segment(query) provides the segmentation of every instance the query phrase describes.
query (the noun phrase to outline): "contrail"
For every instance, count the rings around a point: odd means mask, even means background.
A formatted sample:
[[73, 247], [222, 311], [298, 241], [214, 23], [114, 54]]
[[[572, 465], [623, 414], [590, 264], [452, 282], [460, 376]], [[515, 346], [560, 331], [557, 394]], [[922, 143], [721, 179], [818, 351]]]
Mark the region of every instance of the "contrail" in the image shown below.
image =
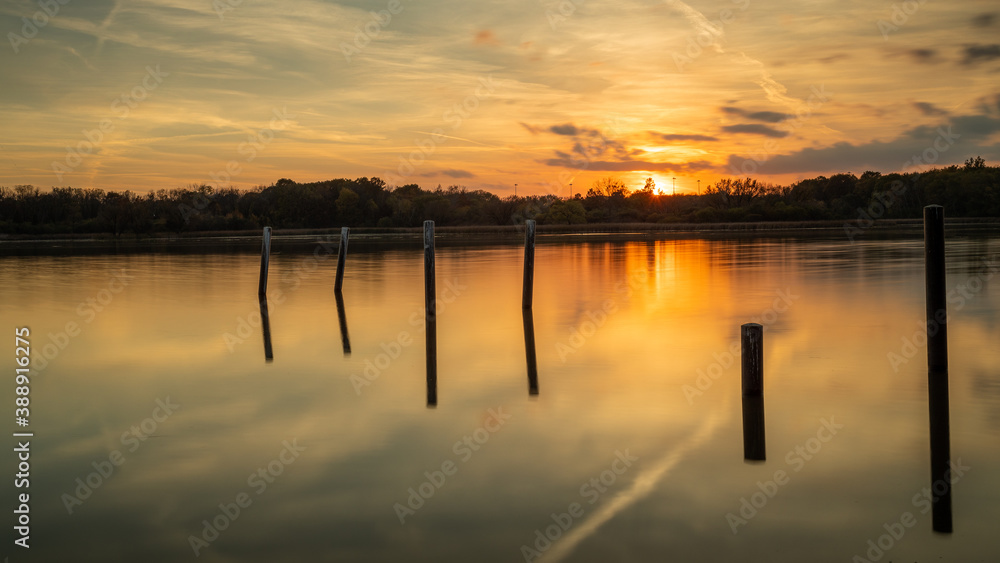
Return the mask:
[[652, 468], [640, 474], [633, 482], [630, 487], [603, 505], [589, 517], [569, 532], [542, 557], [544, 561], [553, 563], [561, 560], [570, 554], [579, 544], [590, 536], [605, 523], [627, 508], [648, 495], [654, 490], [655, 485], [691, 451], [704, 443], [728, 417], [718, 412], [729, 413], [728, 404], [709, 416], [692, 436], [679, 444], [671, 451], [655, 463]]
[[[761, 87], [769, 101], [783, 105], [797, 111], [805, 105], [804, 101], [786, 96], [787, 88], [775, 80], [762, 62], [747, 55], [741, 51], [735, 53], [743, 62], [758, 69], [761, 77], [755, 82]], [[711, 39], [711, 46], [720, 54], [731, 53], [722, 46], [722, 41], [724, 37], [724, 28], [713, 24], [701, 13], [681, 0], [665, 0], [667, 5], [677, 8], [693, 26], [697, 32], [707, 34]]]

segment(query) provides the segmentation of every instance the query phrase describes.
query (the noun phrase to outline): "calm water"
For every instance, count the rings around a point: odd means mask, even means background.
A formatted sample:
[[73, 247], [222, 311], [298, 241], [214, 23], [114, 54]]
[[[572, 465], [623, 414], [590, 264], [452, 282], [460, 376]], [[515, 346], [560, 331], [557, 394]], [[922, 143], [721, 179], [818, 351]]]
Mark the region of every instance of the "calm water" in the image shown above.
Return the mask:
[[[718, 561], [852, 561], [853, 556], [889, 561], [995, 561], [1000, 549], [996, 528], [1000, 515], [1000, 297], [990, 273], [1000, 267], [1000, 238], [949, 239], [951, 456], [964, 467], [953, 491], [954, 534], [935, 534], [924, 490], [931, 486], [926, 355], [920, 334], [924, 310], [922, 240], [847, 242], [840, 240], [669, 240], [604, 243], [539, 242], [533, 319], [538, 393], [530, 394], [521, 299], [521, 246], [450, 247], [439, 242], [437, 279], [439, 296], [437, 407], [427, 408], [421, 247], [389, 250], [352, 242], [344, 291], [344, 313], [351, 352], [346, 356], [332, 284], [335, 259], [313, 260], [313, 245], [286, 246], [276, 237], [271, 261], [268, 314], [273, 361], [266, 361], [257, 295], [257, 251], [0, 257], [0, 316], [6, 331], [30, 326], [34, 367], [31, 396], [30, 551], [5, 544], [11, 561], [185, 561], [252, 561], [526, 561]], [[766, 463], [745, 463], [738, 349], [739, 324], [755, 320], [765, 324]], [[15, 466], [9, 434], [3, 467]], [[4, 507], [16, 504], [8, 475]], [[4, 362], [13, 366], [13, 335]], [[3, 402], [13, 402], [9, 378]]]

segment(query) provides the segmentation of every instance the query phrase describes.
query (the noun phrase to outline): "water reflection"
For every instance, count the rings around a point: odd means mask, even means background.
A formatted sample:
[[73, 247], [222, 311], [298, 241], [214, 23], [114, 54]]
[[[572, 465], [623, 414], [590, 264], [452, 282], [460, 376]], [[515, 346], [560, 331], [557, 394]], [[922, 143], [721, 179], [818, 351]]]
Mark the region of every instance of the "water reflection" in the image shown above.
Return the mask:
[[266, 362], [270, 362], [273, 361], [273, 356], [270, 326], [269, 311], [266, 297], [264, 297], [259, 300], [261, 323], [263, 340], [264, 352]]
[[[952, 453], [977, 468], [957, 487], [962, 542], [932, 532], [932, 515], [910, 501], [927, 487], [927, 457], [938, 475], [944, 455], [932, 424], [932, 452], [927, 452], [928, 396], [939, 402], [942, 394], [928, 388], [924, 346], [912, 335], [924, 329], [920, 241], [823, 242], [668, 240], [610, 243], [539, 243], [534, 307], [539, 323], [521, 313], [521, 244], [439, 249], [438, 272], [458, 297], [438, 301], [442, 322], [429, 342], [447, 382], [443, 407], [429, 413], [420, 395], [436, 403], [436, 366], [424, 386], [424, 301], [420, 246], [374, 251], [352, 241], [352, 356], [331, 356], [331, 319], [341, 311], [329, 294], [334, 260], [313, 264], [311, 247], [271, 256], [271, 291], [282, 290], [285, 300], [270, 302], [263, 331], [245, 291], [258, 281], [259, 240], [248, 251], [0, 258], [0, 318], [32, 327], [36, 365], [38, 399], [31, 426], [46, 446], [32, 451], [32, 516], [53, 540], [31, 545], [34, 561], [129, 560], [156, 563], [194, 559], [188, 540], [245, 491], [254, 501], [199, 557], [206, 561], [343, 560], [509, 562], [574, 501], [586, 510], [543, 557], [585, 563], [661, 560], [664, 552], [689, 561], [775, 561], [852, 560], [907, 510], [919, 520], [881, 561], [978, 561], [996, 544], [992, 522], [1000, 494], [989, 468], [1000, 466], [1000, 401], [1000, 293], [988, 289], [995, 277], [953, 311], [950, 398], [956, 403]], [[769, 309], [779, 290], [796, 296], [768, 327], [767, 464], [733, 463], [741, 438], [739, 326]], [[1000, 253], [1000, 237], [986, 246], [949, 246], [949, 291], [972, 279], [983, 253]], [[736, 535], [725, 519], [782, 469], [792, 477]], [[128, 459], [70, 516], [62, 502], [116, 449]], [[268, 467], [287, 439], [307, 449], [260, 494], [246, 485], [248, 476]], [[134, 452], [121, 442], [122, 433], [153, 415], [157, 398], [182, 405]], [[282, 352], [282, 366], [296, 377], [265, 377], [275, 366], [261, 364], [258, 329]], [[536, 372], [546, 373], [546, 397], [524, 396], [524, 374], [534, 336]], [[845, 427], [818, 452], [810, 449], [822, 416]], [[411, 489], [424, 492], [423, 506], [402, 525], [392, 507], [407, 502]], [[512, 416], [495, 434], [482, 430], [490, 408]], [[624, 474], [608, 476], [616, 451], [638, 458]], [[752, 404], [744, 408], [744, 432], [765, 427]], [[579, 490], [594, 479], [607, 490], [591, 505]], [[131, 277], [125, 290], [109, 294], [112, 275], [124, 269]], [[459, 469], [429, 492], [444, 462]], [[82, 330], [63, 336], [70, 320]]]
[[535, 338], [533, 318], [533, 314], [531, 309], [522, 309], [523, 317], [525, 348], [529, 391], [529, 395], [535, 396], [539, 395], [537, 364], [535, 344]]
[[763, 395], [744, 395], [742, 399], [744, 459], [748, 461], [766, 461], [765, 431], [764, 404]]
[[349, 337], [348, 326], [345, 309], [344, 299], [342, 293], [338, 291], [335, 291], [335, 295], [339, 324], [339, 328], [341, 337], [344, 356], [350, 356], [351, 352], [350, 335]]
[[931, 480], [931, 489], [933, 496], [932, 514], [933, 528], [935, 532], [952, 533], [952, 502], [950, 456], [950, 425], [948, 375], [948, 371], [928, 371], [929, 410], [930, 418]]

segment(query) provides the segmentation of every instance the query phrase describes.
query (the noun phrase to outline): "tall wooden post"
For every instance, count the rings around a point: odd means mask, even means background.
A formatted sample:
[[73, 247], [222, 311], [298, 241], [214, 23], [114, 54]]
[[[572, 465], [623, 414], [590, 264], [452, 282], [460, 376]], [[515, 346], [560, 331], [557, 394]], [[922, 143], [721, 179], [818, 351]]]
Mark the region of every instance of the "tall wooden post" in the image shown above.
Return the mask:
[[436, 295], [434, 222], [427, 219], [424, 223], [424, 263], [425, 299], [426, 356], [427, 398], [428, 407], [436, 406], [437, 402], [436, 371]]
[[757, 323], [749, 323], [741, 325], [742, 354], [742, 395], [747, 396], [762, 395], [763, 389], [763, 326]]
[[533, 272], [534, 258], [535, 236], [535, 228], [536, 224], [535, 220], [527, 220], [526, 222], [523, 276], [522, 309], [531, 310], [533, 301]]
[[267, 226], [263, 228], [263, 235], [259, 281], [258, 295], [260, 299], [265, 299], [266, 295], [267, 280], [269, 263], [269, 257], [271, 234], [271, 227]]
[[350, 231], [349, 227], [342, 227], [339, 247], [338, 252], [338, 258], [335, 282], [335, 291], [339, 294], [342, 290], [348, 244], [349, 232]]

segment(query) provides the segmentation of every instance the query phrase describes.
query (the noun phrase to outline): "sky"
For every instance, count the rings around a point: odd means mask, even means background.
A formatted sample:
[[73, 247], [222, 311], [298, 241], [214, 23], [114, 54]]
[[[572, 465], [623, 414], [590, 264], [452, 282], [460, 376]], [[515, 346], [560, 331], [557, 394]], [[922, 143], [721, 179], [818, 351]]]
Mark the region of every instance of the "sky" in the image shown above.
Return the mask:
[[959, 163], [978, 155], [996, 165], [1000, 155], [1000, 8], [993, 0], [943, 1], [588, 0], [420, 1], [233, 0], [0, 0], [0, 72], [3, 78], [0, 93], [0, 185], [65, 186], [141, 192], [201, 185], [247, 189], [288, 178], [299, 182], [378, 176], [390, 185], [461, 186], [504, 194], [570, 196], [611, 175], [637, 190], [651, 176], [660, 192], [694, 193], [724, 177], [751, 177], [778, 184], [844, 172], [922, 170]]

